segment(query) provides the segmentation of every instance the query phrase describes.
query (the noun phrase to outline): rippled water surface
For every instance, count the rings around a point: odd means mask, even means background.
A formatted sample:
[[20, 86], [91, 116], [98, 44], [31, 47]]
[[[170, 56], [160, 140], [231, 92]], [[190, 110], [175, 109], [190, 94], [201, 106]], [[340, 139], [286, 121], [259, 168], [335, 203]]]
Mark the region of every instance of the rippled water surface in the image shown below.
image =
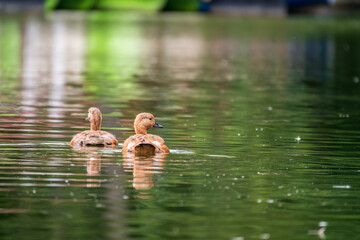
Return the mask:
[[[94, 13], [86, 14], [58, 13], [42, 17], [30, 16], [1, 16], [0, 24], [0, 239], [227, 239], [232, 240], [265, 239], [359, 239], [360, 231], [360, 129], [359, 125], [360, 87], [360, 25], [358, 20], [246, 19], [185, 15], [167, 15], [153, 16]], [[122, 142], [133, 133], [132, 122], [138, 112], [152, 112], [165, 129], [151, 129], [151, 133], [162, 136], [171, 150], [170, 154], [151, 157], [123, 156], [120, 148], [92, 148], [72, 150], [68, 143], [75, 133], [90, 128], [84, 119], [90, 106], [99, 107], [103, 113], [103, 129], [112, 133]]]

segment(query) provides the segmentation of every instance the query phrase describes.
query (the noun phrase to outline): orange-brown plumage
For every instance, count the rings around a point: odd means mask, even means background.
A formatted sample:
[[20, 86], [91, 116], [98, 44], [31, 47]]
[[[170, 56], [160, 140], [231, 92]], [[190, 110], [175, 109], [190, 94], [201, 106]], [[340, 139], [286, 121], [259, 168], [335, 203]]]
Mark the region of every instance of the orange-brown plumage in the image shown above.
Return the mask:
[[164, 127], [155, 122], [154, 116], [150, 113], [141, 113], [137, 115], [137, 116], [134, 122], [134, 126], [136, 134], [130, 137], [124, 142], [122, 150], [123, 153], [129, 152], [133, 152], [142, 154], [161, 153], [170, 153], [169, 148], [165, 145], [165, 141], [160, 137], [156, 135], [147, 134], [147, 130], [153, 127], [163, 128]]
[[90, 130], [87, 130], [77, 134], [73, 137], [70, 143], [71, 146], [111, 146], [118, 145], [118, 141], [116, 139], [112, 134], [105, 131], [100, 131], [102, 119], [101, 111], [98, 108], [92, 107], [88, 110], [88, 119], [90, 123]]

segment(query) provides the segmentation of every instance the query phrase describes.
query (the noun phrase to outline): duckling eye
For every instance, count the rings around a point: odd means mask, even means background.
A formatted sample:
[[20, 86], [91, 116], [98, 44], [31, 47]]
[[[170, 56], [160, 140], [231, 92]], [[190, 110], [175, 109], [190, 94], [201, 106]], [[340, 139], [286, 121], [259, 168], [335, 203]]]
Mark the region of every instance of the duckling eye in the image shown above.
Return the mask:
[[149, 118], [150, 122], [152, 119], [153, 118]]

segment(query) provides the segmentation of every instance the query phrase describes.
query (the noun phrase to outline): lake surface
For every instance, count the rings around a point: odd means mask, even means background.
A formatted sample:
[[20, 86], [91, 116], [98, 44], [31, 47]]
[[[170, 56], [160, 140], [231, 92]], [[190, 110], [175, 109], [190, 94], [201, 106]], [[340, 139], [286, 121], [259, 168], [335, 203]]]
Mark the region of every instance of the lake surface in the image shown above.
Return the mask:
[[[61, 12], [44, 16], [0, 16], [0, 239], [219, 239], [238, 240], [263, 239], [360, 239], [360, 111], [360, 21], [355, 19], [272, 19], [230, 18], [180, 14], [166, 15], [131, 15], [120, 13], [94, 13], [84, 14]], [[133, 133], [132, 124], [136, 115], [144, 111], [153, 113], [164, 129], [151, 129], [150, 133], [162, 136], [171, 150], [170, 154], [151, 157], [123, 156], [120, 148], [92, 148], [73, 150], [68, 144], [74, 134], [90, 127], [84, 119], [90, 106], [99, 107], [103, 113], [103, 129], [112, 133], [122, 142]]]

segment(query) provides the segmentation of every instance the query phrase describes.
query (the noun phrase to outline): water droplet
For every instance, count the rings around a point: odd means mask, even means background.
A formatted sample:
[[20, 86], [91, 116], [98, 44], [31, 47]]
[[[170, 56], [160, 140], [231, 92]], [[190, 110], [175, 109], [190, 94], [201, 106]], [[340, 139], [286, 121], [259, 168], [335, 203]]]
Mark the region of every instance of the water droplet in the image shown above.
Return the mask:
[[263, 200], [259, 199], [258, 198], [257, 203], [261, 203], [262, 201]]
[[318, 225], [320, 227], [327, 227], [328, 225], [329, 224], [325, 221], [320, 221]]
[[349, 185], [334, 185], [331, 187], [336, 188], [349, 189], [352, 187]]
[[294, 139], [299, 142], [301, 139], [301, 137], [299, 136], [296, 138]]
[[240, 237], [234, 237], [230, 240], [244, 240], [244, 237], [238, 236]]
[[356, 75], [353, 79], [353, 80], [355, 84], [359, 83], [359, 79]]
[[344, 114], [340, 113], [339, 116], [341, 118], [348, 118], [351, 116], [348, 114]]
[[130, 198], [126, 195], [124, 195], [123, 198], [125, 200], [129, 199]]
[[242, 134], [238, 133], [237, 135], [240, 136]]
[[273, 109], [273, 107], [269, 106], [267, 109], [270, 111], [274, 110]]
[[260, 235], [260, 239], [264, 239], [265, 240], [270, 238], [270, 234], [269, 233], [265, 233]]

